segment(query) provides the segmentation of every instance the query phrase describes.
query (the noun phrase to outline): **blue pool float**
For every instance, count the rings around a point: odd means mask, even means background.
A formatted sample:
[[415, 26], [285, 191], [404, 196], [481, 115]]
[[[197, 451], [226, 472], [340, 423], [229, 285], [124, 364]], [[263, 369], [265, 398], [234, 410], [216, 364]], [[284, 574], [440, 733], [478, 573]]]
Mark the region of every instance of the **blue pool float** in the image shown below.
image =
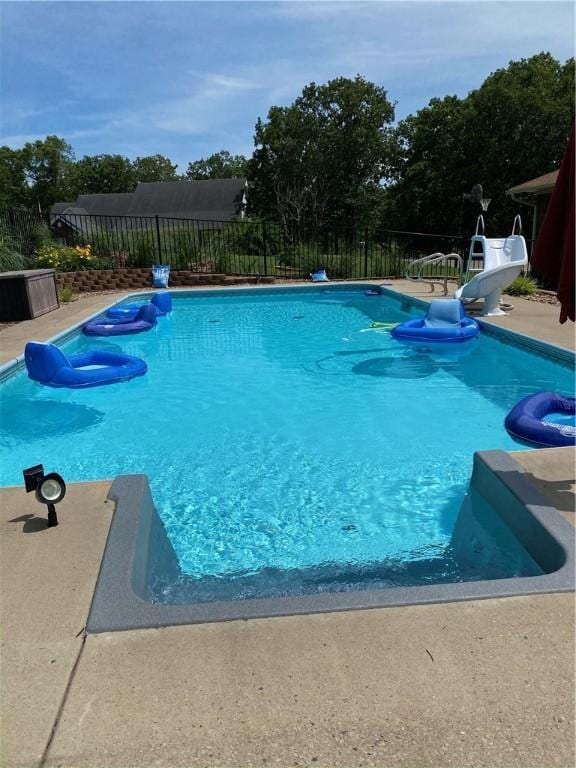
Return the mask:
[[310, 274], [311, 280], [314, 282], [325, 282], [329, 281], [327, 274], [325, 269], [318, 269], [311, 273]]
[[435, 299], [431, 303], [426, 316], [401, 323], [391, 330], [392, 337], [402, 341], [422, 341], [436, 343], [460, 343], [468, 341], [478, 336], [481, 329], [475, 320], [466, 315], [461, 301], [454, 299]]
[[[521, 442], [542, 447], [563, 447], [576, 445], [576, 427], [575, 423], [576, 409], [576, 399], [572, 397], [566, 397], [552, 391], [541, 391], [526, 397], [517, 403], [505, 418], [505, 428], [512, 437]], [[567, 419], [567, 423], [554, 422], [558, 416]], [[572, 424], [568, 421], [572, 416]]]
[[135, 334], [150, 330], [156, 325], [157, 310], [153, 304], [149, 303], [142, 306], [133, 318], [109, 318], [105, 316], [101, 316], [86, 324], [83, 329], [84, 334], [91, 336], [115, 336], [120, 335]]
[[53, 344], [40, 342], [27, 342], [25, 349], [25, 361], [29, 378], [44, 385], [52, 387], [85, 388], [122, 382], [146, 374], [147, 364], [139, 358], [115, 352], [98, 350], [85, 352], [68, 357], [60, 348]]
[[[134, 319], [143, 304], [129, 303], [111, 307], [106, 314], [108, 318], [117, 318]], [[149, 303], [155, 307], [158, 316], [164, 316], [172, 311], [172, 298], [171, 294], [167, 292], [155, 293], [152, 297]]]

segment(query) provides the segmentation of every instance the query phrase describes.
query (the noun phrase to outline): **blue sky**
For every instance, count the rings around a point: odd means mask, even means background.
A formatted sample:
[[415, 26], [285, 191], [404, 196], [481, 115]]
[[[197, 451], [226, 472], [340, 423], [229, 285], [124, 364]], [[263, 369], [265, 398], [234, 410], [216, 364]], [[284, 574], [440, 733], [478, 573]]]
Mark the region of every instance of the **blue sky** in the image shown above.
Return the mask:
[[54, 133], [70, 141], [78, 158], [86, 154], [119, 153], [130, 157], [158, 153], [167, 155], [185, 171], [187, 163], [223, 149], [248, 155], [252, 153], [254, 124], [273, 105], [289, 105], [309, 82], [323, 83], [335, 77], [361, 74], [387, 89], [399, 119], [425, 106], [432, 97], [453, 94], [463, 96], [481, 83], [489, 73], [511, 61], [546, 49], [563, 62], [574, 53], [574, 5], [570, 2], [474, 2], [467, 0], [451, 2], [331, 2], [3, 2], [1, 8], [1, 143], [14, 147]]

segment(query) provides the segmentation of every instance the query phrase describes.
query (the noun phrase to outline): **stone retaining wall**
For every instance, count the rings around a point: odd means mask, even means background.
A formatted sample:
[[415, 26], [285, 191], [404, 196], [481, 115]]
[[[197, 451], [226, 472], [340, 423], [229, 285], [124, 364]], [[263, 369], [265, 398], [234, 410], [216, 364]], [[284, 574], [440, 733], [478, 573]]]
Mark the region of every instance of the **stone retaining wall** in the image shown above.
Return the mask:
[[[127, 290], [150, 289], [152, 285], [151, 268], [122, 268], [114, 270], [89, 270], [74, 272], [57, 273], [56, 279], [58, 287], [69, 287], [74, 291], [80, 293], [109, 290]], [[274, 278], [267, 277], [245, 276], [238, 277], [215, 273], [201, 273], [184, 270], [177, 270], [170, 273], [169, 287], [201, 286], [218, 285], [269, 283], [274, 282]]]

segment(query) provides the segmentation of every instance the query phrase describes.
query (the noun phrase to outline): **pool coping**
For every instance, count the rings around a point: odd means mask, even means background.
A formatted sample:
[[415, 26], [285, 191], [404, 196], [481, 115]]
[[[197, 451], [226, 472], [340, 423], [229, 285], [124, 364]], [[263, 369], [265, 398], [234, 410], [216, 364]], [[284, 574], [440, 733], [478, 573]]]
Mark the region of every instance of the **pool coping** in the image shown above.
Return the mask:
[[160, 548], [175, 562], [176, 558], [155, 508], [146, 474], [119, 476], [113, 482], [108, 496], [116, 505], [87, 623], [87, 632], [92, 634], [133, 629], [320, 613], [485, 599], [558, 592], [570, 592], [575, 590], [575, 553], [574, 528], [529, 481], [527, 472], [509, 453], [498, 450], [475, 453], [471, 485], [496, 509], [530, 553], [544, 567], [554, 567], [560, 557], [563, 562], [551, 572], [536, 576], [442, 584], [233, 601], [174, 605], [149, 602], [142, 597], [150, 554]]

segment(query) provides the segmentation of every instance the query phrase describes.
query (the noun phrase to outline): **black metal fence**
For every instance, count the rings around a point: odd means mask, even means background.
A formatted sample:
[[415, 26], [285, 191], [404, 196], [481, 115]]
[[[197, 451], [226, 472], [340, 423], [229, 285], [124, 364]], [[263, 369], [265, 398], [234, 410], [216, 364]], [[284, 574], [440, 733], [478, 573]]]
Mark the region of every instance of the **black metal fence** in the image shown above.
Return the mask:
[[[49, 238], [57, 244], [71, 246], [91, 246], [91, 259], [83, 264], [83, 268], [103, 268], [148, 267], [155, 263], [169, 264], [173, 270], [241, 275], [256, 275], [300, 279], [317, 268], [324, 267], [332, 279], [374, 278], [404, 276], [410, 261], [432, 253], [457, 253], [465, 260], [470, 240], [464, 237], [395, 231], [382, 228], [368, 230], [334, 229], [318, 232], [314, 237], [300, 241], [291, 240], [279, 224], [255, 220], [225, 221], [133, 216], [104, 216], [70, 213], [43, 218], [28, 211], [0, 211], [0, 232], [5, 231], [24, 255], [32, 257], [39, 244]], [[458, 276], [457, 265], [437, 263], [421, 268], [422, 276]]]
[[46, 228], [39, 213], [23, 209], [10, 209], [0, 207], [0, 245], [3, 249], [13, 251], [28, 259], [33, 259], [42, 237], [42, 230]]

